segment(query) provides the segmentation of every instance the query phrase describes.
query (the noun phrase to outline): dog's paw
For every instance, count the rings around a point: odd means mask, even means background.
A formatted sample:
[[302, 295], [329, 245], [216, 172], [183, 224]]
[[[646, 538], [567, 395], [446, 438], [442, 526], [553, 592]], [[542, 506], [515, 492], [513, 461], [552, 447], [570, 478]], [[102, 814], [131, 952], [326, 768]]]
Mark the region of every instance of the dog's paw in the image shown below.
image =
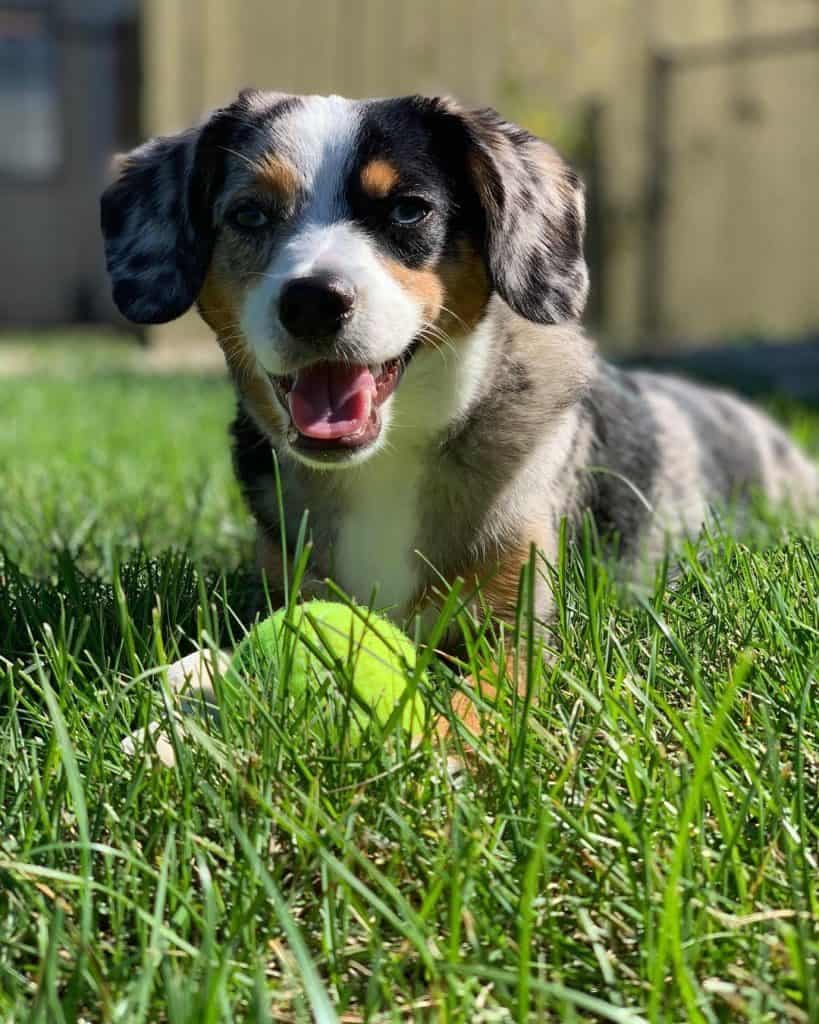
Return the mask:
[[121, 741], [120, 748], [126, 755], [135, 758], [146, 752], [155, 752], [160, 763], [168, 767], [174, 767], [176, 760], [173, 746], [166, 733], [161, 730], [160, 722], [152, 722], [146, 728], [135, 731]]
[[[192, 653], [168, 665], [165, 671], [169, 689], [177, 700], [180, 714], [176, 717], [178, 735], [185, 737], [184, 716], [203, 711], [214, 716], [218, 711], [213, 685], [214, 674], [226, 672], [230, 659], [226, 652], [204, 649]], [[163, 765], [173, 767], [176, 762], [173, 745], [167, 735], [158, 722], [151, 722], [146, 728], [135, 731], [121, 741], [121, 750], [128, 756], [135, 757], [146, 751], [154, 752]]]
[[209, 713], [215, 712], [217, 706], [213, 685], [213, 678], [216, 673], [223, 674], [227, 671], [230, 661], [228, 654], [222, 651], [214, 651], [204, 649], [192, 653], [167, 666], [166, 675], [170, 690], [180, 698], [180, 708], [185, 714], [205, 708]]
[[478, 737], [482, 730], [480, 715], [475, 701], [478, 694], [494, 697], [494, 689], [491, 694], [486, 691], [490, 688], [483, 684], [478, 692], [471, 677], [465, 681], [469, 690], [459, 691], [454, 694], [450, 702], [452, 717], [441, 715], [436, 724], [436, 732], [439, 738], [446, 739], [452, 735], [454, 720], [458, 720], [465, 730], [474, 737]]

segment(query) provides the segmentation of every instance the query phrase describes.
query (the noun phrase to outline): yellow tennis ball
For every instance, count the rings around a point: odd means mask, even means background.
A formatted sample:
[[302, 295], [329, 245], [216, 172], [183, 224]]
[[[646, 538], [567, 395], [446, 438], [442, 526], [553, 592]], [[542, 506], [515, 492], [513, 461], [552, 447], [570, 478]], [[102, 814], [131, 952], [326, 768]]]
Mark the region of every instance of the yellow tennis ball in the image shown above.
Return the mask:
[[[235, 651], [230, 666], [241, 676], [264, 669], [285, 675], [290, 694], [295, 697], [335, 685], [337, 676], [348, 679], [353, 689], [352, 711], [359, 729], [365, 728], [372, 715], [384, 726], [412, 683], [417, 653], [413, 642], [394, 624], [368, 609], [331, 601], [311, 600], [296, 607], [289, 617], [283, 608], [256, 625]], [[420, 695], [416, 692], [405, 698], [400, 721], [411, 737], [423, 733], [427, 712]]]

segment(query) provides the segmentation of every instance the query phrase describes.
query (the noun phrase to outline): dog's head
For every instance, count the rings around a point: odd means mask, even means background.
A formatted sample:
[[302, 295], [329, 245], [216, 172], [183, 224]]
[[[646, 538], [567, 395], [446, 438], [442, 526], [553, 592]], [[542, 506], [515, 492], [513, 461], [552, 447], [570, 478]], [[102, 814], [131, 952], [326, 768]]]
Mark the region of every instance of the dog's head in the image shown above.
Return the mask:
[[379, 449], [401, 394], [402, 376], [427, 359], [426, 375], [435, 375], [433, 358], [457, 362], [494, 292], [519, 316], [544, 325], [579, 318], [586, 298], [587, 276], [582, 250], [584, 219], [582, 189], [576, 176], [548, 145], [489, 110], [464, 111], [448, 100], [417, 97], [356, 102], [338, 97], [297, 97], [248, 91], [192, 131], [147, 143], [121, 160], [118, 178], [102, 196], [102, 224], [115, 301], [125, 316], [139, 323], [167, 322], [195, 304], [216, 332], [249, 411], [271, 437], [304, 462], [320, 467], [356, 463]]

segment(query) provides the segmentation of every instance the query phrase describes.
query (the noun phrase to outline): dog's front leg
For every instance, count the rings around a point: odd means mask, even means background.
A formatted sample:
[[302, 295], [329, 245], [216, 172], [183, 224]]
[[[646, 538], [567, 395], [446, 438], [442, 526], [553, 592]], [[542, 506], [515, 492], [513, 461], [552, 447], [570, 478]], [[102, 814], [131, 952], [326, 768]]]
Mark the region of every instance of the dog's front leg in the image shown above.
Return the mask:
[[[548, 618], [552, 596], [545, 579], [537, 573], [535, 553], [529, 543], [522, 543], [504, 551], [497, 559], [473, 569], [463, 577], [475, 587], [474, 614], [478, 619], [487, 612], [514, 632], [522, 586], [527, 585], [525, 570], [533, 574], [534, 617], [530, 627], [536, 630], [536, 650], [542, 650], [542, 628], [539, 624]], [[520, 697], [527, 698], [531, 683], [528, 676], [525, 638], [520, 637], [516, 646], [506, 639], [499, 658], [465, 679], [465, 689], [454, 694], [451, 704], [454, 715], [474, 737], [481, 734], [481, 718], [476, 700], [495, 702], [498, 698], [497, 682], [510, 684]], [[443, 716], [437, 726], [438, 735], [445, 737], [451, 733], [451, 720]]]

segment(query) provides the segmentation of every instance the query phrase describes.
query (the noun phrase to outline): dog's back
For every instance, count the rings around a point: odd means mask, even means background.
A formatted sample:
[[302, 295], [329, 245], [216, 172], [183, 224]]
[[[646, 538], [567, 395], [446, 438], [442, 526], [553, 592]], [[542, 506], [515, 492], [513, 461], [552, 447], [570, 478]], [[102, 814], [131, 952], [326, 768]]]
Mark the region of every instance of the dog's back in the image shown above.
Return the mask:
[[685, 535], [694, 537], [714, 513], [738, 513], [756, 499], [790, 507], [802, 516], [816, 509], [819, 486], [816, 467], [768, 415], [726, 391], [700, 385], [676, 376], [633, 370], [620, 370], [601, 361], [583, 402], [590, 438], [580, 471], [588, 478], [579, 507], [591, 509], [601, 533], [619, 537], [619, 554], [660, 555], [669, 540]]

